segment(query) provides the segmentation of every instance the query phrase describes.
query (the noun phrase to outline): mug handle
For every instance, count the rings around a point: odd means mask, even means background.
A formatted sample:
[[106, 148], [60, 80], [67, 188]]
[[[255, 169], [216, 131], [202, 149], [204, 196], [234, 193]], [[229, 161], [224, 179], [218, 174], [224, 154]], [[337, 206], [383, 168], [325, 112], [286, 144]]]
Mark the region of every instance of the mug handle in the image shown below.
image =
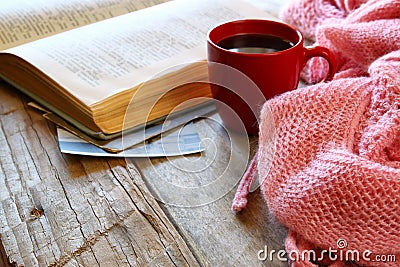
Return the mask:
[[322, 82], [332, 80], [337, 69], [337, 64], [335, 60], [335, 58], [332, 52], [328, 49], [324, 47], [320, 46], [313, 46], [309, 47], [305, 47], [305, 62], [306, 62], [313, 57], [322, 57], [328, 62], [329, 68], [328, 73], [326, 77]]

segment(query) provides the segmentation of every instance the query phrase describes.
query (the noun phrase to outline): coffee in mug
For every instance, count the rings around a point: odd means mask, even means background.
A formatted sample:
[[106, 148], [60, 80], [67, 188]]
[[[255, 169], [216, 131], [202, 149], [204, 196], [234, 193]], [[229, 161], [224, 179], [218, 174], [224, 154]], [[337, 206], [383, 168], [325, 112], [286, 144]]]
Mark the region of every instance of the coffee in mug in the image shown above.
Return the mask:
[[263, 53], [272, 53], [285, 50], [290, 48], [294, 45], [290, 40], [284, 39], [277, 36], [272, 35], [268, 34], [240, 34], [238, 35], [230, 36], [220, 41], [217, 45], [224, 49], [231, 51], [245, 53], [252, 53], [256, 54]]

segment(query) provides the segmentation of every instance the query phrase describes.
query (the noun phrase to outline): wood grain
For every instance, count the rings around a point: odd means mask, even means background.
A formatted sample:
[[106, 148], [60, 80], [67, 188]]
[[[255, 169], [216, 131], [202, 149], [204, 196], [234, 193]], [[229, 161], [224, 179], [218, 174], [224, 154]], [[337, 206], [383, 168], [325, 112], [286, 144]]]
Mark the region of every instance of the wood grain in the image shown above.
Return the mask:
[[60, 153], [52, 125], [47, 123], [41, 116], [24, 105], [27, 100], [1, 83], [0, 96], [0, 183], [0, 234], [5, 253], [9, 262], [19, 266], [197, 266], [198, 262], [182, 238], [148, 190], [135, 166], [123, 159], [105, 159], [73, 156]]
[[[202, 139], [209, 143], [205, 152], [198, 156], [155, 159], [143, 159], [135, 161], [149, 187], [161, 202], [165, 211], [191, 246], [202, 266], [287, 266], [287, 262], [275, 260], [259, 261], [258, 252], [267, 246], [270, 251], [283, 249], [284, 239], [287, 230], [278, 224], [269, 213], [267, 207], [258, 189], [250, 194], [248, 207], [240, 214], [233, 213], [230, 208], [237, 184], [247, 165], [248, 159], [252, 156], [257, 145], [257, 138], [247, 138], [235, 140], [234, 134], [226, 132], [218, 116], [214, 115], [208, 119], [197, 121], [196, 126], [201, 135]], [[168, 184], [176, 185], [166, 190]], [[221, 179], [226, 181], [217, 183]], [[187, 188], [193, 189], [187, 192]]]
[[[271, 249], [282, 249], [286, 231], [268, 214], [268, 210], [258, 190], [250, 195], [249, 206], [243, 213], [235, 215], [230, 208], [236, 185], [257, 145], [257, 138], [242, 139], [227, 135], [220, 123], [218, 116], [199, 121], [195, 124], [207, 148], [202, 154], [182, 157], [128, 160], [111, 158], [107, 159], [75, 156], [63, 154], [58, 149], [53, 126], [24, 104], [28, 100], [2, 84], [0, 91], [0, 178], [0, 233], [4, 251], [2, 258], [18, 266], [227, 266], [286, 266], [285, 262], [271, 261], [260, 261], [257, 257], [257, 252], [267, 246]], [[159, 181], [165, 181], [174, 187], [161, 191]], [[181, 195], [178, 189], [187, 187], [193, 189]], [[221, 183], [221, 179], [232, 179]]]

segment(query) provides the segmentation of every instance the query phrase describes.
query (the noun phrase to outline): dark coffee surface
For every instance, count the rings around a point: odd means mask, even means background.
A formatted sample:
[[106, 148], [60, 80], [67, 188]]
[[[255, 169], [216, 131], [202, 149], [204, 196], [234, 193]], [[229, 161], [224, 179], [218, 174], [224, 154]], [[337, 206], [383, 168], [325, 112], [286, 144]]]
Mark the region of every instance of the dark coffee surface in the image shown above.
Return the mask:
[[237, 52], [250, 53], [271, 53], [285, 50], [289, 48], [293, 47], [293, 43], [288, 40], [273, 35], [261, 34], [241, 34], [237, 35], [231, 36], [220, 41], [217, 45], [225, 49]]

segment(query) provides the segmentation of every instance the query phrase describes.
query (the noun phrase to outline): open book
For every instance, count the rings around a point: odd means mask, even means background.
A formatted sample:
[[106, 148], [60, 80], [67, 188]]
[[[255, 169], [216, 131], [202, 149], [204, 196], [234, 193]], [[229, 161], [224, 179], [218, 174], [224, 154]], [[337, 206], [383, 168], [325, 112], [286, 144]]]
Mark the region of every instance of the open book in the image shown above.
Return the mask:
[[44, 107], [86, 133], [96, 138], [105, 139], [113, 137], [125, 129], [131, 129], [152, 121], [156, 121], [173, 112], [197, 105], [211, 97], [207, 82], [206, 41], [207, 32], [215, 25], [224, 21], [246, 17], [270, 17], [270, 15], [254, 7], [247, 2], [236, 0], [189, 0], [161, 1], [129, 0], [121, 1], [99, 0], [49, 0], [44, 7], [39, 0], [15, 0], [3, 5], [0, 11], [0, 77], [28, 95]]

